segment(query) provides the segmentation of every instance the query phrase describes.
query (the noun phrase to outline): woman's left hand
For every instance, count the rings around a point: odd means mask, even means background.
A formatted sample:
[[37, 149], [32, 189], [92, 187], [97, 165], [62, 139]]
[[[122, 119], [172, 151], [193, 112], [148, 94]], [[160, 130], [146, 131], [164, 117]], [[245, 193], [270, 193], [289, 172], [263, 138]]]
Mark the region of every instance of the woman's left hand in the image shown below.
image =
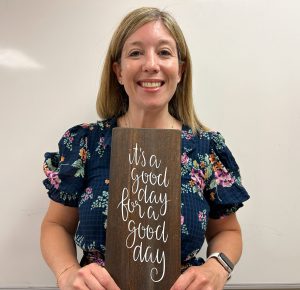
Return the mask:
[[182, 274], [180, 276], [171, 288], [170, 290], [222, 290], [228, 278], [228, 272], [221, 266], [217, 260], [211, 258], [204, 264], [200, 266], [193, 266], [189, 268]]

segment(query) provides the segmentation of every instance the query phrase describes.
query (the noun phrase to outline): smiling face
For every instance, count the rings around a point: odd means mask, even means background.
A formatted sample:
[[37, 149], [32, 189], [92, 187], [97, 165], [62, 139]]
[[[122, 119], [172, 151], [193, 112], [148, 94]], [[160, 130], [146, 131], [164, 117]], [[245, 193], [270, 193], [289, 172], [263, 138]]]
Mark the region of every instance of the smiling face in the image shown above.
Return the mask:
[[179, 65], [176, 43], [161, 21], [154, 21], [146, 24], [138, 29], [125, 41], [121, 57], [120, 63], [114, 63], [113, 68], [119, 81], [124, 87], [129, 99], [129, 109], [134, 111], [139, 110], [151, 111], [152, 110], [168, 110], [168, 103], [175, 93], [177, 85], [180, 81], [181, 77], [181, 65]]

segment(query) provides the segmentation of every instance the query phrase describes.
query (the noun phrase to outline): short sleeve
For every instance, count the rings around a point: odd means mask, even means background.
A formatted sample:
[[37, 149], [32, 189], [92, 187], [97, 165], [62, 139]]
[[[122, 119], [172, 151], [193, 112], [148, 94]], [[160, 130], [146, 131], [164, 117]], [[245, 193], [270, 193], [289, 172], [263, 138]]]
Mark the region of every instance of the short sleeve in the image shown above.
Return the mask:
[[83, 125], [78, 125], [66, 131], [60, 140], [58, 146], [60, 151], [56, 152], [49, 152], [45, 153], [45, 159], [43, 167], [46, 178], [43, 182], [44, 185], [48, 191], [48, 194], [51, 199], [64, 205], [74, 207], [78, 207], [79, 199], [84, 190], [85, 170], [85, 164], [89, 156], [87, 145], [88, 141], [88, 128]]
[[239, 168], [231, 152], [225, 143], [223, 136], [218, 132], [210, 132], [210, 141], [208, 175], [206, 182], [205, 192], [204, 194], [210, 206], [210, 217], [217, 219], [223, 216], [236, 212], [239, 208], [243, 206], [243, 202], [249, 199], [249, 196], [242, 184]]

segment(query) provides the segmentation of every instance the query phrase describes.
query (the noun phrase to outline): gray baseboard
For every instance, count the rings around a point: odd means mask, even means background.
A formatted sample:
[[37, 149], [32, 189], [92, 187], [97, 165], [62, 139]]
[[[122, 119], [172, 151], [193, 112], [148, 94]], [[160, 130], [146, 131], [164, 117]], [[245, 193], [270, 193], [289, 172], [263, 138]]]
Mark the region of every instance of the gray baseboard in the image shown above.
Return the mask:
[[[300, 284], [234, 284], [230, 285], [230, 284], [225, 286], [225, 290], [235, 289], [236, 290], [278, 290], [276, 289], [285, 290], [293, 289], [296, 290], [300, 290]], [[58, 290], [58, 288], [54, 287], [18, 287], [20, 288], [12, 287], [0, 287], [1, 290]]]

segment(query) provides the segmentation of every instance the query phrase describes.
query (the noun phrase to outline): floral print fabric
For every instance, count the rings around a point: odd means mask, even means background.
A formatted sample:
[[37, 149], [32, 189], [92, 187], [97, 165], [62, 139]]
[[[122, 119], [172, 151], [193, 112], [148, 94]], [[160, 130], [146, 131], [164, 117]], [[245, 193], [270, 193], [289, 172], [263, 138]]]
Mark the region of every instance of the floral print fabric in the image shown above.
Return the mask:
[[[66, 206], [78, 207], [79, 213], [79, 222], [75, 237], [76, 244], [86, 252], [93, 252], [97, 251], [104, 255], [105, 247], [108, 201], [109, 195], [109, 172], [112, 129], [117, 126], [116, 118], [95, 123], [78, 125], [70, 129], [64, 134], [59, 143], [59, 152], [45, 154], [44, 171], [47, 178], [43, 182], [51, 199]], [[183, 126], [182, 130], [181, 159], [181, 260], [183, 266], [198, 265], [204, 263], [204, 259], [196, 257], [201, 248], [205, 238], [205, 233], [209, 218], [218, 219], [237, 211], [249, 197], [241, 182], [238, 165], [227, 146], [221, 134], [217, 132], [201, 132], [194, 135], [189, 127]]]

